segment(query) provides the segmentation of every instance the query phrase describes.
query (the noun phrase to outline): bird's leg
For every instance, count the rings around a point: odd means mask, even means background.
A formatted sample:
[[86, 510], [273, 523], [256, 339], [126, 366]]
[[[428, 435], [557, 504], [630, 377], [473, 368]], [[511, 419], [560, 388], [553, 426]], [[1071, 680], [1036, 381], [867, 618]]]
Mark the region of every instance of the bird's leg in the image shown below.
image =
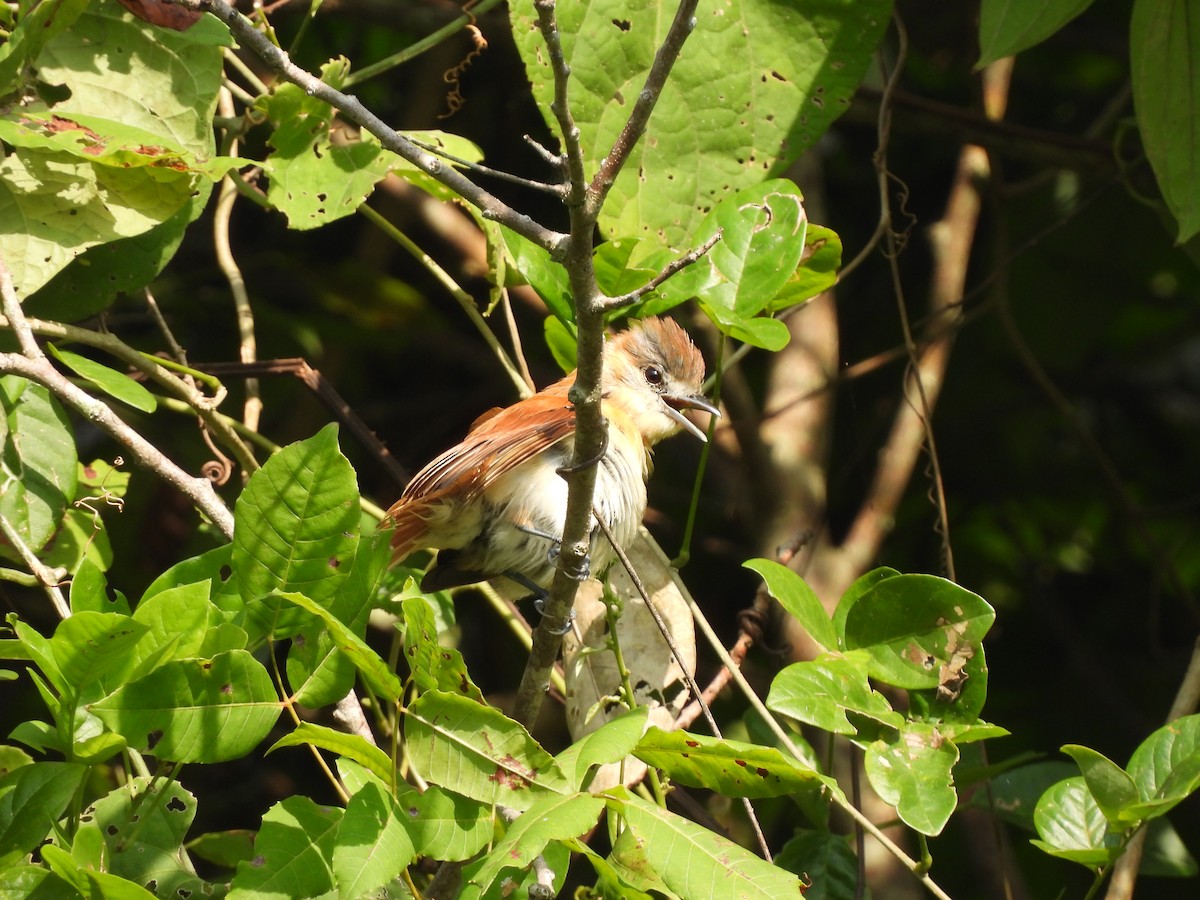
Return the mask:
[[[547, 550], [547, 561], [555, 566], [561, 551], [561, 539], [545, 532], [523, 525], [516, 525], [517, 529], [525, 533], [548, 541], [550, 545]], [[567, 567], [566, 574], [574, 580], [582, 582], [590, 578], [590, 555], [586, 555], [577, 568]], [[528, 580], [511, 576], [525, 587], [529, 586]]]
[[[504, 576], [530, 591], [534, 598], [534, 605], [539, 615], [544, 614], [545, 605], [550, 596], [548, 591], [519, 572], [507, 571]], [[565, 634], [570, 631], [576, 617], [574, 609], [572, 609], [568, 618], [561, 630], [555, 629], [555, 634]]]

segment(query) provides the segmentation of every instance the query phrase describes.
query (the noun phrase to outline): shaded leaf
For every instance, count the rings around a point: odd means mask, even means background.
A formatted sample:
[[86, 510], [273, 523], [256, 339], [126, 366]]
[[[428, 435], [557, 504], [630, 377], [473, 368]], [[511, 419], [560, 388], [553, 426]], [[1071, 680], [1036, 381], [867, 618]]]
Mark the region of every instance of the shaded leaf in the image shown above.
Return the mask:
[[1200, 68], [1200, 17], [1190, 0], [1135, 0], [1130, 28], [1131, 77], [1135, 110], [1143, 144], [1167, 206], [1178, 223], [1177, 243], [1186, 242], [1200, 232], [1200, 80], [1194, 75]]
[[37, 847], [48, 834], [82, 784], [88, 770], [85, 766], [70, 763], [39, 762], [17, 768], [0, 779], [0, 871], [16, 862]]
[[1037, 3], [1017, 2], [1010, 0], [981, 0], [979, 25], [981, 56], [975, 68], [981, 68], [1003, 57], [1014, 55], [1039, 43], [1055, 33], [1089, 7], [1093, 0], [1041, 0]]

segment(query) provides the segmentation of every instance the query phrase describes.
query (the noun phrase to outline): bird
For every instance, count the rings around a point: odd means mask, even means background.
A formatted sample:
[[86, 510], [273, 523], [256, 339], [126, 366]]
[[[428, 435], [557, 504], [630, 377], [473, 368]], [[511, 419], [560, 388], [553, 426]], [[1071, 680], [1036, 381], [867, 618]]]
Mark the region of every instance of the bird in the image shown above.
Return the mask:
[[[557, 552], [565, 523], [568, 485], [560, 471], [571, 464], [574, 452], [575, 414], [569, 393], [576, 377], [574, 371], [536, 394], [478, 417], [462, 441], [439, 455], [416, 473], [380, 524], [390, 528], [394, 563], [421, 549], [438, 550], [435, 563], [425, 572], [420, 586], [426, 593], [488, 581], [501, 596], [514, 600], [533, 594], [544, 600], [557, 563]], [[683, 430], [707, 441], [705, 433], [681, 411], [694, 408], [719, 417], [720, 411], [703, 396], [704, 359], [683, 328], [670, 318], [645, 318], [605, 341], [601, 382], [601, 414], [607, 422], [607, 445], [599, 459], [590, 530], [589, 569], [601, 574], [616, 556], [594, 519], [601, 517], [622, 549], [632, 543], [647, 507], [646, 481], [652, 469], [651, 451], [658, 442]]]

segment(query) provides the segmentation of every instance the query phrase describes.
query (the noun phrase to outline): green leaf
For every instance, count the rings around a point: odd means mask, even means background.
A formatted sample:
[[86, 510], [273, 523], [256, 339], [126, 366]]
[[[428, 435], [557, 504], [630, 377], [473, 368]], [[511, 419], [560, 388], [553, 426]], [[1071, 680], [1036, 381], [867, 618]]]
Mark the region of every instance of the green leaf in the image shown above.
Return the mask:
[[665, 731], [652, 726], [643, 737], [633, 753], [649, 765], [666, 771], [673, 780], [688, 786], [706, 788], [724, 796], [755, 798], [792, 795], [805, 791], [819, 784], [836, 793], [841, 793], [835, 781], [786, 756], [776, 748], [676, 731]]
[[619, 788], [609, 792], [610, 812], [623, 816], [631, 834], [651, 870], [658, 876], [669, 890], [683, 897], [732, 897], [768, 900], [800, 896], [800, 882], [795, 875], [771, 864], [714, 832], [638, 798]]
[[109, 671], [124, 664], [128, 655], [148, 629], [147, 626], [121, 614], [84, 611], [63, 620], [56, 629], [50, 643], [61, 673], [76, 694], [83, 693]]
[[700, 295], [707, 305], [722, 304], [735, 319], [749, 319], [763, 311], [796, 271], [804, 251], [808, 220], [798, 188], [787, 179], [776, 179], [741, 189], [724, 198], [704, 221], [698, 236], [703, 240], [721, 230], [721, 239], [709, 252], [708, 257], [715, 269], [723, 275], [732, 291], [705, 290]]
[[463, 861], [475, 856], [494, 836], [492, 808], [454, 792], [433, 786], [421, 793], [402, 786], [396, 801], [398, 814], [404, 822], [418, 854], [448, 861]]
[[73, 436], [66, 414], [45, 387], [15, 376], [0, 376], [0, 406], [4, 412], [0, 424], [0, 513], [30, 550], [36, 552], [43, 548], [52, 535], [68, 504], [75, 497], [77, 470]]
[[803, 831], [785, 843], [774, 858], [775, 865], [801, 876], [810, 886], [804, 892], [804, 900], [853, 900], [857, 897], [858, 859], [847, 837], [823, 831]]
[[521, 725], [496, 710], [457, 694], [428, 691], [409, 706], [404, 719], [406, 742], [412, 764], [425, 780], [487, 803], [497, 803], [523, 811], [546, 792], [564, 793], [569, 790], [565, 777], [552, 758]]
[[281, 711], [269, 672], [246, 651], [234, 650], [206, 659], [183, 659], [170, 661], [88, 707], [132, 746], [151, 752], [159, 759], [181, 762], [217, 762], [244, 756], [269, 733]]
[[1193, 793], [1200, 785], [1200, 715], [1191, 715], [1177, 719], [1158, 729], [1142, 742], [1131, 757], [1127, 770], [1135, 783], [1142, 802], [1129, 810], [1129, 814], [1145, 819], [1162, 815]]
[[92, 560], [84, 558], [81, 562], [70, 583], [69, 598], [71, 610], [76, 614], [87, 611], [102, 613], [113, 612], [128, 616], [131, 612], [126, 599], [119, 593], [115, 599], [109, 597], [107, 589], [107, 580], [102, 570]]
[[72, 888], [67, 883], [44, 867], [26, 865], [0, 870], [0, 896], [18, 898], [25, 900], [58, 900], [72, 895]]
[[824, 650], [835, 652], [838, 648], [837, 637], [825, 608], [815, 593], [799, 575], [781, 564], [765, 559], [757, 559], [744, 562], [743, 566], [757, 572], [763, 579], [771, 596], [806, 630], [811, 638]]
[[1135, 110], [1143, 144], [1167, 206], [1178, 223], [1177, 243], [1184, 243], [1200, 232], [1200, 81], [1195, 74], [1200, 68], [1200, 18], [1191, 0], [1135, 0], [1130, 28], [1131, 77]]
[[[335, 142], [331, 129], [334, 112], [329, 105], [309, 95], [296, 85], [282, 84], [259, 102], [276, 127], [269, 139], [272, 150], [264, 165], [269, 177], [268, 201], [287, 216], [290, 228], [311, 229], [354, 213], [388, 172], [395, 158], [365, 131], [358, 139], [348, 139], [343, 132]], [[323, 65], [320, 75], [322, 81], [336, 88], [341, 86], [349, 69], [349, 62], [342, 56]]]
[[877, 740], [866, 748], [865, 769], [872, 786], [884, 801], [894, 806], [904, 822], [921, 833], [933, 836], [939, 834], [956, 807], [957, 795], [953, 786], [952, 769], [958, 759], [958, 750], [953, 742], [941, 736], [935, 726], [919, 723], [906, 723], [893, 741]]
[[[338, 642], [321, 620], [319, 624], [302, 631], [294, 638], [288, 652], [286, 668], [288, 681], [295, 701], [312, 709], [334, 703], [352, 689], [357, 672], [354, 660], [338, 648]], [[367, 622], [391, 561], [390, 539], [388, 533], [375, 529], [360, 538], [349, 576], [329, 606], [330, 613], [360, 639], [365, 634]]]
[[8, 36], [8, 40], [0, 46], [0, 95], [19, 94], [23, 86], [22, 72], [36, 57], [46, 42], [72, 25], [87, 7], [89, 0], [69, 0], [71, 2], [27, 4], [16, 26]]
[[234, 829], [229, 831], [215, 832], [208, 832], [200, 835], [186, 844], [186, 849], [193, 855], [222, 868], [235, 869], [239, 862], [252, 860], [254, 853], [254, 842], [255, 832], [243, 829]]
[[309, 598], [293, 592], [275, 594], [274, 599], [297, 606], [323, 622], [337, 648], [349, 658], [372, 691], [381, 697], [394, 702], [398, 701], [403, 691], [403, 685], [393, 671], [364, 640], [358, 636], [326, 609], [318, 605]]
[[535, 802], [519, 817], [509, 825], [504, 837], [498, 841], [479, 866], [469, 873], [461, 896], [465, 898], [477, 898], [489, 889], [506, 868], [526, 869], [551, 841], [562, 841], [580, 836], [594, 827], [605, 806], [605, 799], [584, 794], [544, 796]]
[[29, 316], [65, 322], [77, 322], [107, 309], [119, 293], [131, 293], [147, 285], [162, 271], [178, 249], [188, 226], [202, 214], [213, 188], [212, 182], [202, 180], [180, 210], [160, 224], [141, 234], [93, 246], [78, 257], [76, 262], [60, 271], [22, 303]]
[[1040, 840], [1036, 839], [1031, 842], [1050, 855], [1076, 862], [1093, 869], [1114, 861], [1122, 846], [1120, 835], [1109, 830], [1106, 818], [1090, 792], [1083, 777], [1076, 776], [1057, 783], [1047, 790], [1039, 800], [1034, 812], [1034, 823]]
[[227, 613], [233, 613], [241, 610], [241, 602], [231, 568], [232, 544], [223, 544], [213, 549], [175, 564], [156, 578], [145, 591], [140, 602], [144, 602], [156, 594], [173, 587], [206, 581], [210, 583], [209, 599], [220, 609]]
[[[567, 274], [563, 266], [553, 261], [548, 251], [502, 225], [498, 229], [503, 239], [511, 265], [545, 302], [555, 317], [565, 322], [574, 323], [574, 307]], [[575, 368], [573, 353], [572, 356], [571, 369]]]
[[253, 860], [239, 863], [227, 900], [268, 900], [272, 898], [320, 897], [335, 889], [332, 859], [343, 811], [318, 805], [305, 796], [291, 796], [276, 804], [263, 816], [262, 825], [255, 839], [255, 856]]
[[900, 574], [897, 570], [887, 567], [879, 567], [864, 574], [854, 581], [844, 592], [837, 605], [832, 616], [832, 623], [840, 641], [840, 646], [845, 647], [845, 624], [849, 611], [857, 601], [880, 581]]
[[[42, 82], [66, 87], [70, 95], [53, 107], [52, 113], [69, 120], [102, 109], [111, 121], [156, 136], [155, 144], [182, 148], [199, 160], [215, 156], [211, 121], [221, 77], [221, 44], [230, 42], [227, 29], [213, 18], [203, 19], [185, 33], [156, 28], [109, 4], [91, 4], [72, 26], [45, 43], [35, 63]], [[29, 296], [90, 247], [144, 233], [175, 215], [188, 202], [199, 175], [166, 167], [141, 166], [133, 170], [100, 165], [66, 153], [18, 147], [0, 163], [0, 221], [9, 225], [0, 237], [0, 251], [11, 270], [18, 295]], [[95, 47], [112, 47], [117, 52], [97, 54]]]
[[830, 229], [810, 222], [806, 230], [804, 253], [800, 265], [767, 305], [766, 310], [771, 313], [779, 312], [804, 302], [833, 287], [837, 283], [843, 249], [840, 237]]
[[858, 732], [847, 716], [847, 712], [854, 712], [893, 728], [900, 728], [904, 718], [892, 709], [886, 698], [872, 688], [868, 680], [869, 656], [864, 650], [837, 655], [823, 654], [815, 660], [795, 663], [782, 670], [773, 681], [767, 699], [767, 706], [774, 711], [834, 733], [852, 735]]
[[39, 762], [34, 764], [17, 768], [0, 779], [0, 871], [15, 863], [38, 846], [49, 833], [81, 786], [88, 771], [85, 766], [55, 762]]
[[432, 608], [424, 597], [408, 597], [401, 603], [404, 628], [404, 654], [415, 683], [420, 690], [437, 690], [460, 693], [480, 703], [485, 703], [483, 694], [470, 678], [461, 654], [456, 648], [440, 646]]
[[196, 798], [175, 780], [137, 777], [98, 800], [86, 811], [85, 818], [89, 827], [96, 829], [107, 846], [108, 872], [139, 884], [154, 884], [162, 896], [203, 896], [208, 890], [206, 883], [196, 875], [182, 857], [181, 844], [196, 815]]
[[977, 70], [1003, 57], [1014, 55], [1039, 43], [1055, 33], [1089, 7], [1093, 0], [1041, 0], [1035, 3], [1006, 0], [981, 0], [979, 29], [981, 54], [976, 66]]
[[395, 814], [392, 797], [374, 783], [368, 783], [353, 794], [348, 802], [337, 831], [332, 857], [332, 865], [339, 897], [367, 897], [400, 874], [414, 858], [415, 852], [412, 842], [401, 821]]
[[1108, 821], [1117, 828], [1129, 824], [1124, 818], [1125, 808], [1139, 800], [1138, 789], [1130, 775], [1116, 764], [1100, 753], [1080, 745], [1065, 745], [1060, 749], [1076, 762], [1093, 797]]
[[248, 164], [252, 161], [227, 157], [197, 156], [194, 152], [164, 135], [161, 128], [152, 131], [119, 121], [78, 111], [68, 116], [55, 111], [43, 112], [23, 108], [0, 118], [0, 139], [15, 147], [35, 149], [46, 153], [73, 156], [97, 166], [125, 169], [149, 168], [154, 182], [170, 184], [186, 173], [195, 173], [214, 181], [219, 181], [230, 168]]
[[879, 581], [863, 593], [847, 612], [845, 623], [845, 644], [848, 649], [864, 648], [872, 656], [871, 675], [894, 685], [910, 689], [936, 688], [966, 659], [973, 655], [995, 618], [994, 610], [979, 596], [937, 575], [895, 575]]
[[152, 393], [128, 376], [109, 367], [69, 351], [60, 350], [52, 344], [47, 344], [50, 353], [79, 376], [114, 398], [144, 412], [151, 413], [157, 409], [157, 400]]
[[390, 758], [379, 748], [358, 735], [350, 734], [308, 722], [301, 722], [295, 729], [278, 740], [267, 752], [271, 753], [283, 747], [313, 745], [357, 762], [377, 777], [390, 791], [395, 783], [394, 767]]
[[322, 606], [332, 602], [348, 576], [358, 543], [359, 502], [354, 471], [337, 446], [337, 425], [329, 424], [311, 438], [290, 445], [269, 459], [251, 478], [236, 502], [232, 563], [239, 592], [247, 604], [246, 623], [263, 634], [273, 634], [277, 638], [290, 636], [311, 622], [300, 610], [287, 605], [275, 592], [299, 592]]
[[606, 722], [597, 729], [576, 741], [556, 756], [556, 762], [564, 773], [569, 784], [579, 791], [591, 780], [587, 777], [594, 767], [621, 761], [633, 753], [645, 730], [650, 710], [649, 706], [639, 706]]
[[[850, 5], [829, 0], [800, 4], [755, 0], [733, 0], [702, 10], [641, 139], [636, 144], [602, 211], [601, 228], [610, 236], [651, 236], [674, 249], [684, 249], [706, 212], [725, 195], [781, 171], [816, 142], [848, 105], [888, 20], [891, 5], [885, 0], [862, 0]], [[646, 75], [672, 18], [652, 0], [590, 0], [563, 5], [555, 11], [566, 61], [570, 67], [572, 112], [587, 161], [599, 161], [608, 153], [644, 85]], [[552, 129], [558, 127], [550, 112], [553, 93], [549, 56], [537, 28], [534, 8], [527, 4], [512, 7], [513, 32], [537, 100]], [[738, 61], [736, 65], [714, 66], [714, 60]]]
[[[471, 858], [494, 837], [493, 808], [432, 785], [421, 793], [402, 783], [397, 786], [393, 806], [396, 817], [404, 822], [418, 855], [449, 861], [461, 861]], [[383, 779], [344, 756], [337, 759], [336, 764], [343, 781], [349, 791], [354, 794], [368, 784], [375, 784], [386, 795], [388, 780]]]
[[[991, 775], [989, 792], [973, 791], [963, 804], [982, 809], [994, 809], [996, 814], [1003, 820], [1031, 832], [1035, 830], [1033, 815], [1038, 800], [1050, 787], [1077, 774], [1077, 766], [1061, 760], [1035, 762]], [[959, 766], [959, 778], [964, 787], [969, 778], [965, 779]]]

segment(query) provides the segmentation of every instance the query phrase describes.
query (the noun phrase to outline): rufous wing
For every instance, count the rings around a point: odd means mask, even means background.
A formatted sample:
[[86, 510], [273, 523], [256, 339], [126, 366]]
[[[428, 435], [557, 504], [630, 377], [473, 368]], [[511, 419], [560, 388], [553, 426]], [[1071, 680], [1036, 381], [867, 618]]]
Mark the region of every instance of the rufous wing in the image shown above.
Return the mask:
[[449, 503], [468, 503], [476, 499], [501, 476], [572, 435], [575, 427], [575, 414], [567, 396], [574, 377], [569, 376], [545, 390], [505, 408], [482, 415], [462, 442], [439, 455], [416, 474], [383, 520], [382, 527], [394, 526], [392, 544], [395, 558], [399, 559], [411, 552], [426, 546], [427, 521], [436, 506]]

